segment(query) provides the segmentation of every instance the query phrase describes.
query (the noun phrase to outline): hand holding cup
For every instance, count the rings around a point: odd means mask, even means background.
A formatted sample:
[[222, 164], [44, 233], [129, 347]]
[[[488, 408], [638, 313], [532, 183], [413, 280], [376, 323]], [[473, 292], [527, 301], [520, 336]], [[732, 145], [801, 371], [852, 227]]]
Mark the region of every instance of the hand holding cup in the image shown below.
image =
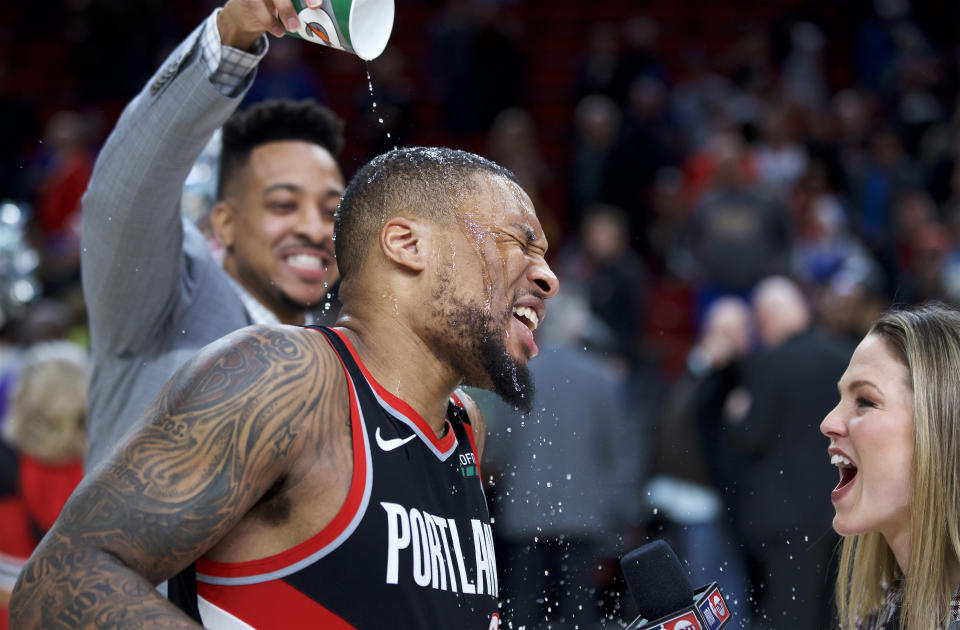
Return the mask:
[[[301, 26], [293, 0], [228, 0], [218, 17], [218, 28], [224, 44], [244, 50], [249, 49], [260, 36], [266, 32], [278, 37], [284, 36], [284, 25], [291, 31], [296, 31]], [[323, 0], [303, 0], [303, 4], [311, 9], [317, 9], [322, 6]]]

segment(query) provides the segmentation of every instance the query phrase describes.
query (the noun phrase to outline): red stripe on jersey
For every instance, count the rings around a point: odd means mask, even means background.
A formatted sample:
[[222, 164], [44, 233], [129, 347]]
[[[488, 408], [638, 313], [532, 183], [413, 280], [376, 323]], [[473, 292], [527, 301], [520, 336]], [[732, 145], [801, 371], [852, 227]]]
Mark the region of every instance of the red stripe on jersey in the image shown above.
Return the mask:
[[305, 541], [277, 554], [259, 559], [240, 562], [220, 562], [199, 558], [196, 564], [198, 574], [219, 577], [250, 577], [279, 570], [302, 560], [319, 551], [332, 542], [345, 530], [355, 517], [361, 505], [366, 485], [367, 456], [359, 407], [352, 380], [344, 365], [344, 371], [349, 389], [350, 409], [353, 449], [353, 469], [351, 485], [346, 500], [331, 522], [318, 533]]
[[433, 444], [441, 452], [446, 452], [454, 446], [455, 438], [454, 432], [448, 430], [442, 438], [437, 438], [434, 432], [418, 413], [404, 401], [387, 390], [374, 379], [358, 356], [354, 348], [346, 336], [337, 329], [329, 329], [339, 336], [351, 354], [364, 376], [379, 396], [391, 406], [412, 420], [420, 430]]
[[204, 599], [259, 630], [279, 629], [290, 630], [321, 628], [328, 630], [354, 630], [351, 625], [312, 599], [280, 579], [248, 585], [221, 586], [198, 582], [198, 595]]

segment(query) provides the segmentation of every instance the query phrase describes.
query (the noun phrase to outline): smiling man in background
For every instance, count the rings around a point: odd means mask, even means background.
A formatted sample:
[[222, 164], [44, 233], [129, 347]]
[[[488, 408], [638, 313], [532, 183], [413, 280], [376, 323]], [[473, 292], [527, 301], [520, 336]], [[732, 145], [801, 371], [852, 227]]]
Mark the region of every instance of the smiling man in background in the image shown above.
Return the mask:
[[[107, 456], [176, 369], [207, 343], [247, 325], [275, 323], [301, 324], [335, 319], [336, 306], [328, 295], [338, 279], [333, 250], [333, 217], [345, 185], [336, 158], [342, 146], [342, 123], [326, 108], [310, 102], [272, 101], [231, 116], [253, 81], [256, 67], [267, 50], [266, 32], [283, 35], [274, 15], [297, 20], [290, 0], [230, 0], [200, 25], [172, 54], [123, 113], [100, 154], [83, 205], [82, 277], [92, 336], [94, 367], [89, 396], [87, 471]], [[218, 127], [223, 126], [217, 202], [211, 217], [212, 228], [224, 251], [222, 265], [211, 254], [203, 236], [193, 224], [181, 218], [181, 190], [193, 163]]]

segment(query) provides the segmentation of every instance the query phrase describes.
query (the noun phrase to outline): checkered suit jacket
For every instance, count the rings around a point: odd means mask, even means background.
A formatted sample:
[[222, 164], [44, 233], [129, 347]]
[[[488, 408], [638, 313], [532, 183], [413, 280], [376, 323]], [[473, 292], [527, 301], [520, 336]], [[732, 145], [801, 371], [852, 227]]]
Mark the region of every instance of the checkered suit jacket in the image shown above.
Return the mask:
[[83, 199], [82, 279], [91, 330], [94, 367], [88, 402], [88, 470], [106, 456], [146, 408], [176, 369], [204, 345], [230, 332], [253, 323], [220, 265], [210, 254], [202, 234], [180, 216], [181, 187], [194, 162], [214, 132], [236, 109], [253, 77], [232, 97], [223, 96], [206, 76], [199, 52], [201, 27], [194, 31], [170, 56], [123, 113], [99, 155], [89, 187]]

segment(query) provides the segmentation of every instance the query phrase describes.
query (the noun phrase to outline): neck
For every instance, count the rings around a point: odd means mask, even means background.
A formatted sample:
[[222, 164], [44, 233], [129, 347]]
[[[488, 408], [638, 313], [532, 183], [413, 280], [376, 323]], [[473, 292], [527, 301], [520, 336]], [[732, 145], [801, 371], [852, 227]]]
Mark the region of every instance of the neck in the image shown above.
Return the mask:
[[903, 575], [908, 575], [910, 560], [910, 542], [909, 531], [905, 529], [894, 535], [883, 534], [884, 538], [894, 555]]
[[343, 310], [335, 325], [343, 330], [371, 375], [386, 389], [409, 404], [427, 423], [439, 438], [443, 434], [448, 400], [460, 381], [461, 375], [441, 360], [426, 344], [421, 337], [398, 317], [393, 316], [368, 318], [355, 315]]
[[270, 310], [276, 315], [280, 322], [284, 324], [300, 326], [306, 323], [306, 314], [304, 309], [296, 309], [295, 311], [285, 312], [281, 312], [276, 309], [272, 308]]

